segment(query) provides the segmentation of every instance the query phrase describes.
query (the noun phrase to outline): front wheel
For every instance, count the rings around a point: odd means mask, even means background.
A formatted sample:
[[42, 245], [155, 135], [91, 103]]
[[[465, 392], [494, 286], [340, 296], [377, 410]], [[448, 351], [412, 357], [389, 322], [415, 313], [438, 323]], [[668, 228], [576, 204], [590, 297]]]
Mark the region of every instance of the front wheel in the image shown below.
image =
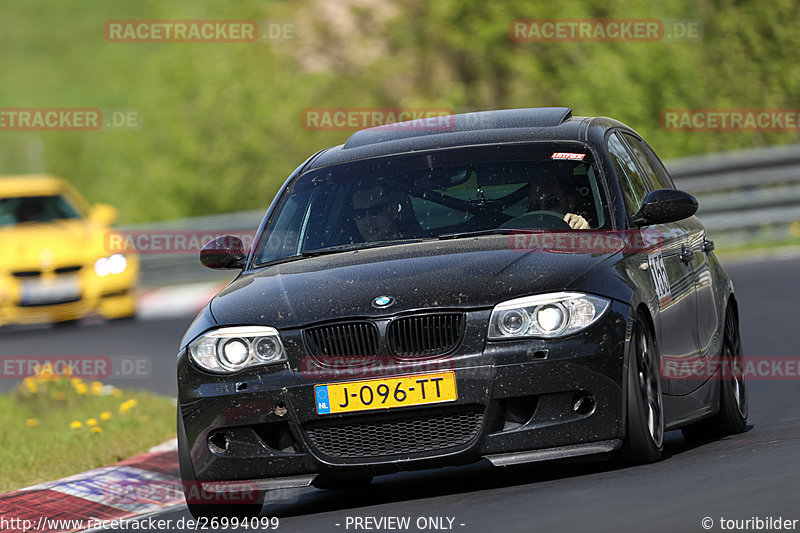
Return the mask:
[[726, 313], [723, 340], [721, 373], [719, 391], [719, 411], [715, 416], [693, 424], [682, 429], [684, 438], [691, 441], [713, 438], [729, 434], [737, 434], [745, 431], [748, 412], [748, 394], [744, 371], [743, 352], [738, 321], [738, 315], [735, 305], [730, 304]]
[[651, 330], [643, 314], [639, 312], [633, 327], [627, 377], [627, 402], [626, 435], [622, 450], [623, 457], [628, 462], [637, 464], [650, 463], [660, 460], [662, 456], [664, 435], [663, 404], [661, 393], [661, 385], [658, 354]]

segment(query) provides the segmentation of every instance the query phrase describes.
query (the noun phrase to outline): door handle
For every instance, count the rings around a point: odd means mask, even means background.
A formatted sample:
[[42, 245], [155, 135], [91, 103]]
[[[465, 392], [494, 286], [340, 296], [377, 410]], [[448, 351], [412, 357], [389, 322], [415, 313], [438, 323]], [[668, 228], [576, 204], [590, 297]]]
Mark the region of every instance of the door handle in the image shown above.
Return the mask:
[[705, 253], [708, 253], [714, 250], [715, 248], [714, 242], [710, 240], [704, 240], [702, 247], [702, 251]]
[[682, 246], [680, 257], [681, 262], [685, 263], [689, 263], [693, 261], [694, 257], [694, 253], [690, 250], [687, 250], [685, 246]]

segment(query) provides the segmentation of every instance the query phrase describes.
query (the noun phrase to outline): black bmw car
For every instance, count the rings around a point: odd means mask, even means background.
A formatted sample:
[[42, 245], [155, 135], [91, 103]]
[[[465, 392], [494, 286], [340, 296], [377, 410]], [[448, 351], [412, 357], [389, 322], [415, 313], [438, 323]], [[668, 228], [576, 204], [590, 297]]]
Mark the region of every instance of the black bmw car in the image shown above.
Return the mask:
[[[312, 485], [329, 488], [369, 482], [373, 475], [486, 460], [499, 466], [586, 455], [617, 456], [632, 462], [652, 462], [661, 458], [665, 431], [682, 428], [687, 438], [744, 431], [747, 417], [747, 390], [737, 363], [742, 355], [736, 300], [731, 281], [713, 253], [713, 244], [695, 215], [697, 200], [676, 187], [649, 145], [631, 128], [610, 118], [573, 117], [569, 108], [537, 108], [450, 115], [433, 123], [405, 123], [358, 131], [345, 144], [317, 152], [292, 173], [270, 206], [249, 252], [236, 237], [213, 240], [200, 255], [208, 267], [240, 269], [241, 273], [204, 308], [184, 336], [178, 357], [180, 464], [192, 514], [259, 514], [267, 490]], [[217, 496], [239, 490], [252, 494], [247, 500]]]

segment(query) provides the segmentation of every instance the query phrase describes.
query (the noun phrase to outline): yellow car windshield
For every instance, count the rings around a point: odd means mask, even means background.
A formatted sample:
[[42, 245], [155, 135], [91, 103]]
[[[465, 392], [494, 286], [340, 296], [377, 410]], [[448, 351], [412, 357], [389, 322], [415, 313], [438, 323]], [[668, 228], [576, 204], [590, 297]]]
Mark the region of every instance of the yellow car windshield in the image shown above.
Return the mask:
[[44, 223], [62, 219], [73, 219], [80, 218], [80, 213], [63, 196], [53, 195], [51, 196], [34, 196], [22, 197], [0, 198], [0, 226], [7, 226], [24, 223]]

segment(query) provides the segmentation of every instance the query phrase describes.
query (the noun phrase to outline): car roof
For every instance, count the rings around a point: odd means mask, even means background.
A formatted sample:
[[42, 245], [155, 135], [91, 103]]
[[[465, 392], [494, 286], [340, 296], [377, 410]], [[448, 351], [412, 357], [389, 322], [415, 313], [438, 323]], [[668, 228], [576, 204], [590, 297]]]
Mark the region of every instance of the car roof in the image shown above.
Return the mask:
[[59, 194], [70, 188], [64, 180], [50, 175], [33, 175], [10, 175], [6, 176], [0, 175], [0, 197], [12, 197], [17, 196], [32, 195], [36, 196], [40, 195]]
[[401, 123], [404, 127], [391, 127], [381, 126], [357, 131], [342, 145], [335, 146], [319, 152], [304, 170], [308, 170], [335, 164], [388, 155], [469, 145], [494, 144], [548, 140], [564, 140], [585, 141], [589, 125], [600, 125], [605, 128], [625, 126], [617, 121], [603, 117], [573, 117], [571, 107], [543, 107], [485, 111], [436, 117], [422, 121]]

